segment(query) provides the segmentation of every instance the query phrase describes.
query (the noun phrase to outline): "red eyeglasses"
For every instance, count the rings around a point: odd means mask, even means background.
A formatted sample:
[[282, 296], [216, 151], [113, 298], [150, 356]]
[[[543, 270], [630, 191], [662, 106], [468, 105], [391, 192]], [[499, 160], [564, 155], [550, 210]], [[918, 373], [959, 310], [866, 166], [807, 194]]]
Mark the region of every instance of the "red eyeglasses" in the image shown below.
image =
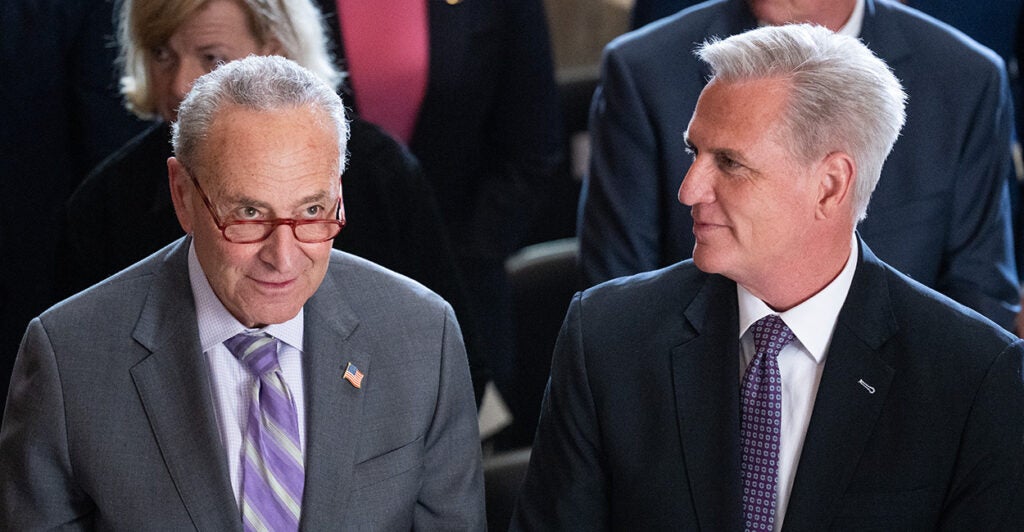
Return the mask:
[[341, 202], [340, 197], [336, 205], [336, 220], [318, 219], [301, 219], [281, 218], [269, 220], [246, 220], [221, 222], [211, 201], [190, 171], [188, 171], [190, 177], [200, 195], [216, 225], [228, 242], [243, 244], [260, 242], [266, 240], [279, 225], [289, 225], [296, 240], [305, 243], [321, 243], [332, 239], [337, 236], [345, 225], [345, 219], [341, 212]]

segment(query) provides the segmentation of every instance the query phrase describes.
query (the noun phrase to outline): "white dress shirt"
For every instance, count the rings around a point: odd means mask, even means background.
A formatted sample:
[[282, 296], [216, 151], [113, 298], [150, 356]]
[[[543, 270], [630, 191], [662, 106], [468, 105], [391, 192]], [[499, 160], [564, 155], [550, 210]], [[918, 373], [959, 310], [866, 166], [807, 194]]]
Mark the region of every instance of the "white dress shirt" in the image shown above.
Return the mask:
[[774, 527], [776, 531], [781, 529], [808, 425], [825, 361], [840, 310], [846, 299], [856, 267], [858, 252], [856, 237], [851, 240], [851, 252], [845, 266], [834, 280], [811, 298], [785, 312], [777, 313], [742, 286], [737, 285], [740, 346], [740, 384], [747, 367], [755, 356], [752, 325], [760, 319], [770, 314], [777, 314], [794, 334], [795, 339], [782, 349], [777, 359], [782, 380], [782, 419], [776, 509]]
[[[188, 256], [190, 282], [195, 302], [201, 348], [207, 359], [213, 401], [222, 444], [226, 453], [232, 486], [239, 506], [242, 499], [241, 473], [242, 469], [244, 435], [247, 427], [249, 402], [256, 379], [243, 364], [223, 345], [224, 341], [240, 333], [254, 331], [242, 325], [224, 306], [213, 291], [198, 261], [192, 243]], [[305, 457], [305, 427], [303, 373], [301, 363], [301, 347], [303, 343], [303, 310], [297, 316], [281, 324], [273, 324], [258, 330], [279, 339], [278, 357], [284, 380], [296, 401], [300, 446]]]
[[846, 23], [836, 33], [843, 35], [854, 37], [859, 37], [862, 27], [865, 8], [865, 0], [857, 0], [854, 9]]

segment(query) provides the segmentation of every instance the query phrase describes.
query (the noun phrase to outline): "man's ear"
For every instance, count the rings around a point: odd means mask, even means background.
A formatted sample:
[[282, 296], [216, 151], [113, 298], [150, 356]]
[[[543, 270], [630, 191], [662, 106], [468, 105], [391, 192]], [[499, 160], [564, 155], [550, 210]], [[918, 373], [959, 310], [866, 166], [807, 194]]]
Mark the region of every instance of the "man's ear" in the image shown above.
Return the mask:
[[172, 155], [167, 161], [169, 183], [171, 195], [176, 215], [181, 226], [185, 233], [191, 234], [195, 218], [191, 196], [193, 185], [185, 167]]
[[343, 185], [341, 179], [339, 179], [339, 189], [338, 193], [339, 205], [341, 219], [345, 220], [345, 209], [343, 195]]
[[819, 164], [819, 192], [816, 215], [820, 220], [833, 217], [840, 213], [852, 213], [853, 191], [856, 179], [856, 166], [852, 158], [844, 152], [831, 152]]

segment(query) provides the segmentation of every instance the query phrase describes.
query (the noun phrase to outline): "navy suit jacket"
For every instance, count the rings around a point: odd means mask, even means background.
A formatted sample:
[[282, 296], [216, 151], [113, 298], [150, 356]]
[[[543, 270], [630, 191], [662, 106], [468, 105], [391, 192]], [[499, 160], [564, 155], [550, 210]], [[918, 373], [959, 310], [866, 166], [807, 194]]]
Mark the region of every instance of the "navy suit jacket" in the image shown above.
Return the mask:
[[[725, 277], [703, 273], [690, 260], [665, 269], [611, 281], [577, 295], [571, 304], [555, 352], [550, 381], [528, 471], [513, 520], [513, 530], [742, 530], [739, 351], [736, 284]], [[884, 264], [861, 242], [861, 251], [849, 294], [840, 312], [827, 356], [783, 525], [784, 530], [868, 529], [877, 530], [1021, 530], [1019, 493], [1024, 462], [1024, 384], [1021, 377], [1024, 343], [974, 312], [913, 281]]]
[[[867, 0], [860, 38], [893, 69], [909, 94], [907, 123], [885, 165], [860, 233], [883, 260], [919, 281], [975, 309], [1009, 329], [1018, 308], [1018, 286], [1014, 260], [1008, 187], [1013, 172], [1010, 148], [1013, 123], [1011, 98], [1006, 74], [999, 57], [952, 28], [889, 0]], [[690, 211], [676, 201], [677, 192], [692, 159], [684, 152], [683, 136], [710, 71], [691, 52], [710, 36], [729, 36], [757, 26], [745, 0], [721, 0], [701, 4], [621, 37], [606, 47], [600, 84], [593, 101], [591, 113], [592, 160], [580, 203], [579, 232], [583, 273], [589, 283], [663, 267], [690, 257], [694, 244]]]
[[0, 397], [5, 397], [18, 346], [28, 321], [59, 299], [54, 288], [54, 271], [63, 253], [58, 244], [60, 226], [58, 208], [89, 170], [145, 126], [124, 109], [116, 87], [113, 0], [6, 0], [0, 12], [0, 197], [7, 198], [0, 207], [0, 276]]

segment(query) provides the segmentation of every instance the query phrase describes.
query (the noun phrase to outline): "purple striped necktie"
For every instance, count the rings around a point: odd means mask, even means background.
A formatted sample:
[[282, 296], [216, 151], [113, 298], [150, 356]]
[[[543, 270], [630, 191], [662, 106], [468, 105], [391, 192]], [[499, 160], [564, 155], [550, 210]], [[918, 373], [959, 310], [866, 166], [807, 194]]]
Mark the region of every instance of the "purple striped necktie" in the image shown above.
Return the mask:
[[245, 531], [274, 531], [297, 530], [300, 518], [304, 481], [304, 464], [299, 437], [296, 407], [292, 395], [283, 379], [277, 353], [279, 342], [267, 334], [251, 334], [241, 333], [227, 340], [223, 343], [257, 378], [252, 389], [243, 446], [242, 475], [242, 517]]
[[755, 357], [748, 366], [743, 378], [741, 390], [741, 432], [742, 448], [743, 508], [746, 531], [773, 531], [776, 504], [781, 425], [782, 383], [777, 358], [783, 347], [795, 338], [793, 333], [778, 316], [770, 315], [757, 321], [754, 326]]

